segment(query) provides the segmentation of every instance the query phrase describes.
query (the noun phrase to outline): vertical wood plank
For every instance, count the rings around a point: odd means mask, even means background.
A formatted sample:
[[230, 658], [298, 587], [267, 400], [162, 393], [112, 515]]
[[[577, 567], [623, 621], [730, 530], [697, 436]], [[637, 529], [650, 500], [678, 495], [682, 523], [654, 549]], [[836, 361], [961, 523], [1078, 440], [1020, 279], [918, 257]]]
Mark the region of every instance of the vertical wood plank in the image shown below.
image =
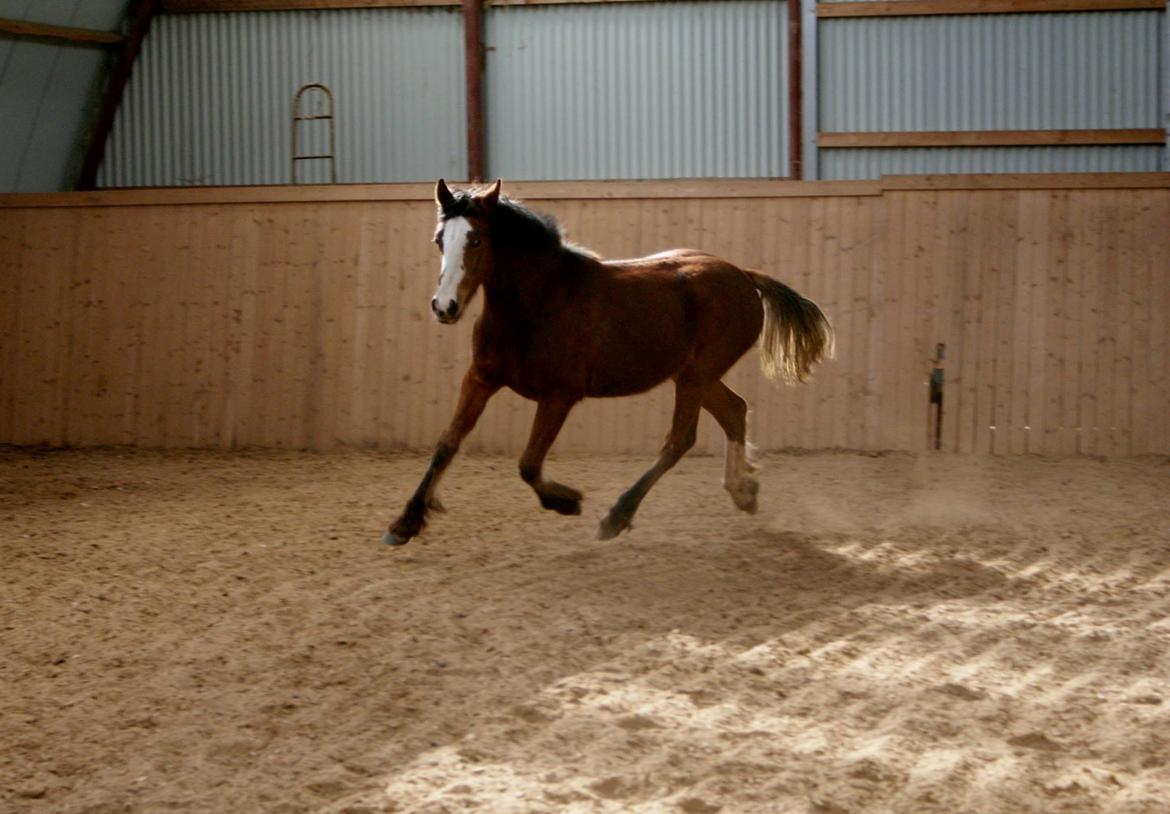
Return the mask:
[[1048, 218], [1046, 192], [1024, 192], [1019, 197], [1020, 229], [1017, 239], [1016, 322], [1013, 333], [1015, 339], [1011, 402], [1011, 451], [1015, 453], [1040, 452], [1031, 436], [1033, 415], [1038, 417], [1038, 407], [1043, 391], [1043, 348], [1041, 340], [1044, 328], [1044, 259], [1040, 243], [1045, 232]]
[[19, 349], [23, 342], [22, 332], [25, 328], [21, 319], [21, 282], [26, 273], [23, 259], [24, 230], [27, 213], [23, 210], [0, 210], [0, 443], [15, 443], [15, 424], [17, 413], [15, 398], [19, 385], [17, 378]]
[[221, 305], [220, 294], [224, 272], [224, 261], [221, 243], [223, 226], [222, 209], [218, 206], [208, 206], [191, 213], [197, 224], [193, 254], [195, 261], [191, 270], [193, 288], [191, 301], [188, 307], [191, 332], [186, 343], [190, 361], [188, 385], [192, 387], [192, 413], [185, 446], [205, 447], [217, 445], [216, 432], [221, 420], [220, 406], [223, 391], [222, 368], [217, 361], [223, 340], [216, 326]]
[[880, 449], [902, 449], [900, 435], [900, 397], [903, 387], [903, 367], [899, 350], [905, 345], [902, 330], [902, 305], [909, 299], [907, 282], [912, 273], [907, 250], [908, 196], [896, 193], [883, 196], [888, 218], [884, 244], [884, 284], [880, 324], [881, 368], [884, 372], [880, 382], [880, 398], [881, 411], [874, 446]]
[[[815, 281], [811, 277], [801, 294], [810, 297], [829, 313], [837, 317], [841, 325], [846, 345], [851, 345], [852, 307], [844, 293], [845, 286], [841, 269], [845, 252], [844, 225], [841, 221], [841, 201], [835, 197], [818, 201], [814, 211], [820, 220], [819, 231], [821, 236], [818, 262], [814, 265], [822, 270]], [[845, 447], [844, 416], [838, 411], [846, 395], [841, 386], [847, 381], [848, 361], [847, 355], [842, 365], [840, 359], [821, 365], [805, 385], [813, 403], [811, 435], [813, 447]]]
[[[810, 288], [809, 271], [821, 248], [822, 235], [818, 230], [820, 222], [812, 200], [803, 200], [794, 208], [791, 223], [791, 238], [782, 280], [791, 287], [814, 296]], [[811, 413], [813, 409], [807, 389], [793, 387], [778, 381], [775, 386], [781, 396], [785, 414], [783, 447], [808, 447], [815, 418]]]
[[[779, 430], [778, 425], [781, 420], [774, 392], [767, 384], [760, 372], [759, 342], [745, 356], [741, 377], [731, 385], [748, 403], [748, 441], [764, 448], [772, 443]], [[779, 202], [773, 199], [762, 202], [759, 207], [761, 221], [759, 271], [765, 275], [779, 277], [781, 264], [780, 255], [780, 237], [783, 233], [787, 215]]]
[[1111, 205], [1107, 197], [1102, 196], [1095, 261], [1101, 270], [1102, 279], [1098, 309], [1097, 351], [1098, 355], [1094, 388], [1097, 421], [1094, 453], [1098, 455], [1113, 455], [1115, 447], [1119, 394], [1114, 392], [1118, 341], [1117, 323], [1120, 311], [1120, 274], [1114, 263], [1118, 253], [1117, 239], [1123, 217]]
[[849, 313], [849, 330], [845, 345], [837, 354], [835, 377], [840, 379], [835, 398], [836, 420], [839, 424], [839, 446], [852, 449], [865, 449], [865, 423], [869, 402], [865, 385], [870, 326], [870, 309], [868, 299], [869, 271], [863, 258], [870, 254], [869, 228], [860, 199], [847, 199], [842, 202], [842, 222], [845, 226], [845, 236], [842, 242], [842, 280], [841, 299]]
[[[74, 284], [77, 297], [70, 305], [73, 315], [68, 324], [71, 329], [69, 363], [61, 378], [66, 387], [68, 405], [63, 414], [63, 443], [67, 445], [89, 446], [102, 443], [108, 384], [103, 364], [108, 359], [109, 351], [105, 344], [110, 332], [108, 305], [111, 264], [109, 254], [110, 211], [104, 210], [92, 218], [78, 219], [76, 227], [76, 247], [74, 257]], [[78, 258], [86, 258], [83, 264]]]
[[1106, 283], [1106, 271], [1102, 266], [1099, 251], [1104, 210], [1098, 197], [1094, 196], [1082, 202], [1074, 219], [1074, 227], [1069, 261], [1080, 269], [1081, 285], [1077, 344], [1078, 366], [1078, 452], [1085, 454], [1098, 454], [1100, 433], [1098, 417], [1102, 398], [1098, 392], [1098, 370], [1102, 347], [1101, 326], [1102, 304]]
[[[960, 451], [963, 424], [962, 420], [964, 403], [976, 358], [969, 329], [971, 306], [970, 279], [972, 261], [969, 238], [970, 222], [967, 205], [968, 195], [946, 193], [938, 196], [933, 233], [932, 260], [928, 265], [933, 301], [929, 309], [931, 326], [922, 343], [923, 365], [928, 376], [940, 342], [946, 344], [944, 414], [940, 443], [941, 449], [951, 452]], [[926, 438], [933, 436], [928, 406], [923, 427]], [[929, 406], [929, 382], [924, 397]]]
[[[1145, 447], [1140, 448], [1135, 445], [1135, 452], [1153, 454], [1170, 454], [1170, 329], [1170, 240], [1151, 240], [1144, 243], [1146, 254], [1145, 261], [1150, 280], [1149, 295], [1148, 391], [1148, 412]], [[1140, 234], [1165, 234], [1170, 226], [1170, 191], [1159, 190], [1150, 194]]]
[[1045, 314], [1045, 328], [1042, 335], [1042, 364], [1045, 387], [1042, 401], [1038, 406], [1038, 420], [1032, 434], [1039, 451], [1047, 455], [1060, 454], [1064, 443], [1063, 407], [1064, 403], [1066, 334], [1067, 316], [1065, 308], [1067, 291], [1070, 287], [1070, 271], [1068, 265], [1067, 241], [1069, 200], [1067, 192], [1060, 191], [1049, 194], [1049, 231], [1044, 244], [1044, 281], [1046, 292], [1041, 304]]
[[964, 352], [958, 409], [954, 417], [956, 424], [957, 451], [964, 453], [981, 452], [980, 445], [986, 434], [980, 432], [981, 387], [988, 376], [986, 355], [989, 349], [987, 338], [991, 333], [989, 321], [994, 311], [994, 290], [987, 282], [995, 276], [993, 251], [995, 199], [991, 194], [979, 193], [968, 197], [966, 218], [968, 224], [963, 281], [963, 308], [961, 316], [961, 329]]
[[989, 192], [978, 196], [982, 202], [981, 217], [983, 232], [980, 238], [982, 249], [980, 336], [979, 362], [973, 418], [973, 452], [986, 454], [994, 450], [994, 436], [996, 377], [999, 361], [996, 350], [1001, 321], [999, 294], [1006, 271], [1011, 262], [1012, 241], [1011, 196], [1001, 192]]
[[14, 436], [16, 443], [61, 445], [66, 442], [66, 422], [70, 409], [71, 386], [69, 360], [77, 326], [74, 314], [75, 301], [88, 293], [84, 276], [75, 284], [75, 269], [77, 265], [78, 217], [72, 212], [51, 210], [36, 213], [26, 224], [21, 254], [22, 278], [20, 289], [21, 341], [16, 360]]
[[1003, 259], [996, 290], [996, 324], [994, 386], [991, 425], [992, 452], [996, 454], [1010, 454], [1012, 449], [1012, 386], [1015, 370], [1015, 352], [1018, 342], [1015, 332], [1018, 321], [1018, 247], [1020, 240], [1020, 209], [1018, 192], [1005, 192], [1001, 204], [999, 238], [997, 242], [997, 253]]
[[1078, 392], [1079, 366], [1079, 344], [1077, 335], [1079, 331], [1080, 293], [1083, 287], [1082, 268], [1073, 261], [1073, 248], [1075, 237], [1075, 214], [1080, 205], [1080, 193], [1063, 193], [1058, 197], [1052, 248], [1056, 267], [1061, 270], [1060, 301], [1061, 308], [1059, 330], [1054, 347], [1060, 361], [1059, 382], [1060, 401], [1050, 422], [1059, 426], [1058, 434], [1049, 446], [1051, 453], [1065, 455], [1075, 454], [1079, 443]]
[[131, 445], [135, 443], [135, 404], [142, 336], [141, 268], [135, 263], [138, 223], [129, 210], [112, 211], [113, 224], [105, 239], [110, 243], [110, 256], [114, 264], [111, 274], [113, 284], [111, 305], [112, 323], [109, 351], [114, 357], [111, 361], [109, 422], [111, 443]]
[[290, 207], [279, 211], [273, 210], [266, 222], [261, 251], [261, 266], [264, 270], [261, 292], [264, 307], [260, 323], [261, 344], [257, 356], [258, 391], [257, 414], [258, 426], [262, 428], [261, 443], [265, 446], [287, 446], [288, 429], [285, 418], [286, 408], [296, 398], [291, 385], [291, 372], [286, 372], [283, 360], [285, 348], [292, 345], [287, 309], [286, 294], [292, 272], [291, 233], [296, 227], [290, 221], [296, 210]]
[[386, 316], [389, 329], [383, 347], [383, 376], [382, 397], [380, 401], [379, 436], [388, 439], [393, 439], [396, 446], [407, 446], [409, 419], [406, 413], [411, 386], [410, 373], [407, 363], [412, 324], [409, 318], [408, 283], [411, 266], [402, 261], [403, 234], [410, 225], [406, 209], [388, 203], [387, 255], [392, 259], [388, 268], [388, 293]]
[[[1150, 234], [1148, 216], [1151, 208], [1150, 195], [1139, 193], [1134, 196], [1135, 213], [1131, 219], [1132, 289], [1132, 370], [1130, 379], [1131, 403], [1129, 427], [1130, 433], [1130, 454], [1141, 454], [1149, 451], [1149, 394], [1151, 359], [1151, 340], [1150, 331], [1151, 295], [1153, 288], [1149, 263], [1150, 250], [1145, 247], [1142, 235]], [[1170, 326], [1164, 326], [1166, 331], [1170, 331]]]
[[57, 378], [61, 383], [65, 397], [61, 419], [63, 444], [84, 446], [100, 443], [106, 381], [101, 365], [108, 351], [103, 345], [109, 331], [106, 305], [110, 264], [107, 250], [110, 212], [103, 211], [90, 218], [78, 218], [75, 223], [74, 251], [70, 266], [72, 280], [68, 307], [71, 315], [67, 323], [63, 323], [68, 334], [69, 353], [67, 363]]
[[132, 261], [138, 270], [138, 329], [136, 340], [139, 345], [133, 377], [134, 390], [131, 421], [135, 444], [150, 447], [161, 446], [162, 432], [161, 420], [165, 381], [161, 382], [166, 370], [163, 355], [166, 351], [160, 332], [162, 305], [159, 284], [161, 260], [158, 256], [158, 249], [164, 215], [160, 214], [162, 208], [153, 207], [134, 214], [138, 237], [132, 255]]
[[349, 421], [340, 434], [343, 442], [366, 447], [376, 446], [378, 442], [378, 402], [381, 390], [382, 378], [380, 346], [384, 322], [384, 306], [379, 285], [381, 275], [376, 272], [383, 264], [383, 258], [377, 256], [378, 232], [377, 209], [369, 204], [357, 214], [354, 279], [353, 326], [353, 341], [349, 389], [342, 395], [348, 402]]
[[897, 368], [898, 374], [895, 402], [898, 406], [895, 418], [895, 448], [915, 451], [925, 449], [927, 418], [928, 393], [925, 389], [929, 366], [929, 352], [925, 351], [925, 333], [933, 318], [936, 304], [932, 298], [929, 249], [933, 242], [931, 233], [935, 226], [938, 194], [931, 192], [920, 196], [902, 196], [906, 205], [905, 219], [902, 230], [901, 254], [904, 265], [898, 308]]
[[[1116, 410], [1111, 441], [1111, 455], [1132, 455], [1132, 412], [1135, 376], [1134, 361], [1135, 301], [1134, 279], [1136, 254], [1135, 225], [1134, 218], [1128, 215], [1120, 220], [1115, 239], [1115, 254], [1111, 259], [1111, 266], [1117, 270], [1118, 286], [1117, 308], [1113, 324], [1116, 334], [1113, 380]], [[1132, 193], [1112, 191], [1111, 202], [1116, 211], [1128, 210]]]
[[870, 450], [886, 449], [884, 430], [885, 405], [890, 378], [894, 373], [891, 363], [892, 332], [890, 282], [891, 269], [896, 267], [891, 252], [894, 246], [888, 236], [893, 228], [893, 218], [887, 197], [865, 202], [865, 208], [871, 212], [867, 254], [871, 259], [868, 271], [869, 284], [867, 297], [868, 327], [864, 340], [867, 348], [864, 387], [865, 396], [864, 407], [863, 448]]
[[225, 385], [226, 389], [221, 438], [225, 447], [233, 447], [250, 443], [254, 429], [249, 423], [252, 392], [251, 380], [254, 361], [256, 317], [256, 280], [258, 261], [258, 231], [256, 227], [257, 211], [253, 206], [239, 205], [230, 208], [227, 215], [228, 249], [225, 271], [227, 279], [226, 294], [227, 336]]
[[357, 334], [357, 315], [364, 313], [365, 305], [359, 296], [358, 281], [362, 263], [361, 238], [364, 206], [349, 203], [339, 206], [330, 213], [328, 244], [329, 258], [323, 281], [325, 296], [325, 311], [334, 328], [326, 333], [325, 362], [327, 370], [324, 399], [325, 427], [321, 432], [328, 447], [359, 443], [360, 434], [355, 433], [354, 420], [356, 405], [352, 397], [356, 381], [362, 379], [361, 366], [364, 359]]

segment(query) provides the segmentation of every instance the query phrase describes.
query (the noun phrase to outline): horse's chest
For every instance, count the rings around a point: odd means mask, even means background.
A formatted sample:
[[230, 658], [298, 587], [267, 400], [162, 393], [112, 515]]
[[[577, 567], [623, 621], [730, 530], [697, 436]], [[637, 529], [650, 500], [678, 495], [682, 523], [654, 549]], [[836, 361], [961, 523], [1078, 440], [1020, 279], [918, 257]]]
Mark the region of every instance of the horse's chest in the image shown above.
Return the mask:
[[571, 337], [555, 337], [537, 328], [525, 329], [521, 326], [510, 326], [506, 331], [488, 326], [477, 333], [474, 350], [476, 365], [496, 382], [512, 389], [524, 397], [538, 400], [546, 396], [575, 394], [582, 397], [587, 393], [588, 373], [584, 362], [587, 350]]

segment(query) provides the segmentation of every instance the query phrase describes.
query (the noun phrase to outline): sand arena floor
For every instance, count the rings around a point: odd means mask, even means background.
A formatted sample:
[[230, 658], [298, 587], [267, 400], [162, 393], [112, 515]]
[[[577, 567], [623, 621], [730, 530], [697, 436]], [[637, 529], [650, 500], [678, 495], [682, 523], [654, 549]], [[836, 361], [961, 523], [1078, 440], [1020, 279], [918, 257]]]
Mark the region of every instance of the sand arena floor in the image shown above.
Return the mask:
[[553, 456], [549, 474], [588, 493], [583, 518], [540, 512], [510, 458], [461, 457], [443, 485], [449, 512], [404, 549], [384, 548], [377, 540], [425, 467], [423, 455], [381, 453], [34, 452], [0, 449], [0, 810], [8, 812], [796, 812], [1164, 812], [1170, 810], [1170, 461], [826, 454], [766, 456], [758, 516], [737, 514], [719, 486], [721, 460], [689, 457], [650, 494], [631, 533], [607, 544], [592, 541], [597, 519], [648, 460]]

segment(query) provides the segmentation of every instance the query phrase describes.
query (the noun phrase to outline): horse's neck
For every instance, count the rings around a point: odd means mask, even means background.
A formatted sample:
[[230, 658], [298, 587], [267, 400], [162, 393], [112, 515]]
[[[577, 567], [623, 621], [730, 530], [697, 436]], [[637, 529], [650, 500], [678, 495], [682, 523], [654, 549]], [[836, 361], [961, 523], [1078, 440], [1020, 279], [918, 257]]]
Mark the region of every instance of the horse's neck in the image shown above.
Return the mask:
[[547, 317], [549, 309], [555, 307], [560, 298], [556, 296], [559, 287], [565, 285], [565, 272], [562, 258], [553, 254], [541, 255], [511, 255], [501, 258], [497, 264], [501, 272], [485, 282], [485, 298], [489, 311], [502, 322], [522, 326]]

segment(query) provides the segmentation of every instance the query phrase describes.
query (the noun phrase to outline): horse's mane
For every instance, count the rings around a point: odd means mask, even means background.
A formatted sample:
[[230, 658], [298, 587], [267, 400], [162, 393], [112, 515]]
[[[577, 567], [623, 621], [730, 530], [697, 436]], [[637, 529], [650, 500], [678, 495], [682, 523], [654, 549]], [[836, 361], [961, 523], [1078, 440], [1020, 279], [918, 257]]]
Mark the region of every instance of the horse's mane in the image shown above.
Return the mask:
[[598, 259], [596, 254], [565, 239], [563, 231], [553, 216], [531, 210], [526, 205], [505, 195], [501, 195], [491, 214], [487, 216], [476, 196], [481, 190], [461, 190], [453, 193], [454, 203], [442, 213], [444, 221], [454, 217], [469, 216], [485, 217], [490, 222], [494, 238], [518, 247], [542, 251], [553, 251], [562, 250]]

